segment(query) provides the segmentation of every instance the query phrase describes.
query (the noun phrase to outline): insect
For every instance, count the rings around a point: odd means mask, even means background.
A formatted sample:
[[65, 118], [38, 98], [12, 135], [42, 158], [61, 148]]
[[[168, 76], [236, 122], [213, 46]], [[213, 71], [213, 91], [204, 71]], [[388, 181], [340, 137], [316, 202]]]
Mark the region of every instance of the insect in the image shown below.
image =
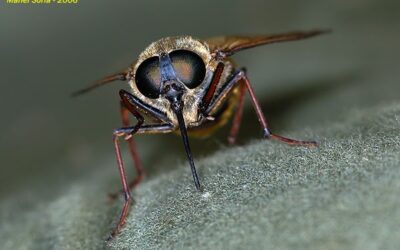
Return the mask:
[[[274, 43], [304, 39], [325, 33], [324, 29], [303, 32], [293, 32], [281, 34], [253, 36], [228, 36], [199, 40], [189, 36], [167, 37], [152, 43], [141, 53], [136, 61], [123, 71], [106, 77], [83, 89], [72, 94], [76, 96], [116, 80], [128, 81], [130, 88], [130, 92], [123, 90], [119, 91], [123, 127], [113, 130], [113, 140], [119, 173], [122, 183], [124, 198], [124, 203], [118, 224], [112, 232], [111, 237], [115, 236], [122, 228], [125, 223], [131, 200], [130, 190], [139, 184], [145, 176], [133, 137], [133, 135], [177, 132], [181, 135], [196, 189], [200, 191], [202, 188], [196, 170], [189, 143], [188, 135], [204, 137], [226, 124], [233, 114], [233, 124], [228, 137], [229, 144], [234, 144], [238, 133], [242, 115], [245, 93], [248, 92], [263, 132], [264, 138], [277, 140], [292, 145], [316, 146], [316, 141], [302, 141], [291, 139], [272, 133], [255, 95], [254, 91], [244, 69], [237, 69], [230, 56], [239, 51], [257, 46]], [[124, 138], [128, 143], [137, 174], [134, 180], [128, 183], [119, 145], [119, 137]], [[133, 115], [137, 121], [135, 125], [131, 126], [129, 120], [129, 113]]]

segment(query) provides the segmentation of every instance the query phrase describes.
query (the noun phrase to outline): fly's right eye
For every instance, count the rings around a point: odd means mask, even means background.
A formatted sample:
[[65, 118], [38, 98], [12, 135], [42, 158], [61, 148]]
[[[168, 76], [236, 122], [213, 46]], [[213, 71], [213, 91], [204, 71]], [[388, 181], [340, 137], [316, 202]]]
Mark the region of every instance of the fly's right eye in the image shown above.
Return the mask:
[[159, 97], [161, 90], [161, 78], [159, 64], [159, 57], [152, 57], [147, 59], [140, 64], [136, 72], [135, 77], [136, 84], [139, 91], [145, 96], [149, 98], [156, 99]]
[[175, 72], [177, 76], [188, 88], [192, 89], [198, 87], [203, 81], [205, 77], [206, 72], [206, 68], [202, 58], [195, 53], [191, 51], [185, 50], [174, 50], [169, 55], [171, 59]]

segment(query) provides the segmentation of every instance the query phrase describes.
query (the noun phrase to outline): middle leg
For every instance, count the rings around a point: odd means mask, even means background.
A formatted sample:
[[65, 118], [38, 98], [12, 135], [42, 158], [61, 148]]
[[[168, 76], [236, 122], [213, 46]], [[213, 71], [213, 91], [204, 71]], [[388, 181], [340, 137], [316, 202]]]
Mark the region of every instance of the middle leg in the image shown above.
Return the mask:
[[242, 118], [244, 106], [244, 100], [246, 87], [243, 81], [239, 80], [240, 87], [239, 88], [239, 96], [238, 105], [232, 122], [232, 126], [228, 137], [228, 144], [232, 145], [236, 143], [237, 134], [238, 134]]

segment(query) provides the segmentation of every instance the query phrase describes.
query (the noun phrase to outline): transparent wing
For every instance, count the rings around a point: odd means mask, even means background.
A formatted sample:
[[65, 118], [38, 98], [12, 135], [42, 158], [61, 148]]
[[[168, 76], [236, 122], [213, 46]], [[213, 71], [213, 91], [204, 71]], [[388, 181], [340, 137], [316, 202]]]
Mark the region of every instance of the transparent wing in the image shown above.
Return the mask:
[[93, 90], [94, 89], [112, 82], [118, 80], [125, 80], [127, 79], [128, 69], [127, 71], [121, 72], [106, 76], [99, 80], [86, 87], [76, 91], [71, 94], [72, 97], [75, 97], [84, 94]]
[[282, 42], [299, 40], [304, 39], [326, 33], [330, 30], [312, 30], [310, 31], [298, 31], [286, 33], [278, 34], [265, 35], [249, 36], [227, 36], [215, 37], [206, 39], [212, 53], [218, 53], [222, 56], [229, 56], [233, 54], [238, 51], [263, 45], [268, 44]]

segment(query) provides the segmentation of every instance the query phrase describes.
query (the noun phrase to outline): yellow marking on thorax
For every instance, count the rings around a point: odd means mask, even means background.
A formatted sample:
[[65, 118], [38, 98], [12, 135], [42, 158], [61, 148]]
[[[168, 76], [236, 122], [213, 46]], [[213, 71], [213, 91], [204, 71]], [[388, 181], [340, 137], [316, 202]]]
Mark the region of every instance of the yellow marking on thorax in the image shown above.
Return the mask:
[[240, 97], [239, 93], [240, 87], [239, 83], [237, 86], [235, 86], [227, 100], [227, 106], [225, 110], [223, 112], [218, 118], [215, 122], [210, 123], [205, 127], [198, 127], [190, 128], [188, 131], [188, 135], [192, 137], [202, 138], [206, 138], [210, 136], [227, 123], [233, 114], [237, 106]]

